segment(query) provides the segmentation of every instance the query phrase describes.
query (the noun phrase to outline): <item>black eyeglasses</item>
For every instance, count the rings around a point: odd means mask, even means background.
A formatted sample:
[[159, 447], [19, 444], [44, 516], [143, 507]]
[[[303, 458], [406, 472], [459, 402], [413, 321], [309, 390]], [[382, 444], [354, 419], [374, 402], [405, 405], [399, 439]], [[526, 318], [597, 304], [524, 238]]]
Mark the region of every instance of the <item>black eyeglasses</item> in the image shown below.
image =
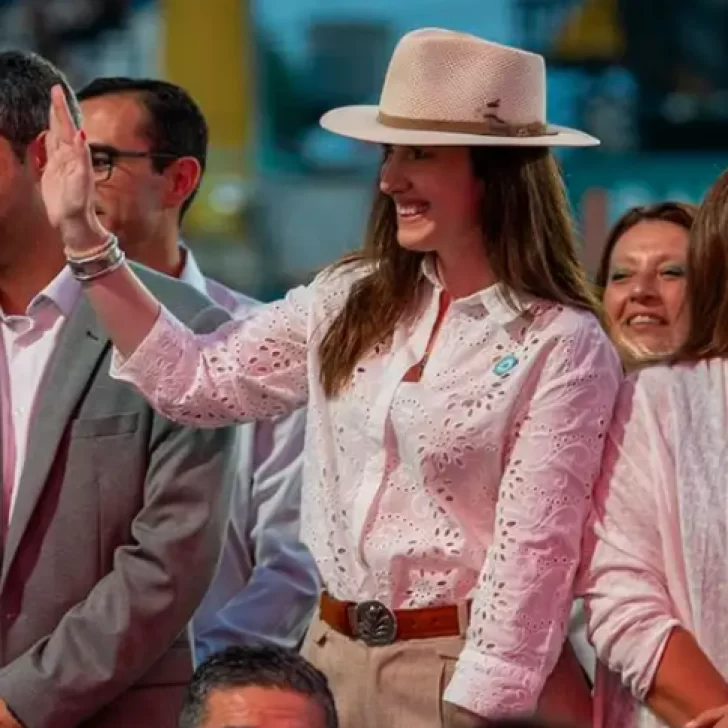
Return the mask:
[[109, 179], [114, 167], [119, 159], [138, 159], [142, 158], [157, 159], [176, 159], [178, 156], [167, 153], [159, 153], [148, 151], [122, 150], [111, 146], [91, 144], [90, 148], [92, 165], [95, 173], [96, 181], [105, 181]]

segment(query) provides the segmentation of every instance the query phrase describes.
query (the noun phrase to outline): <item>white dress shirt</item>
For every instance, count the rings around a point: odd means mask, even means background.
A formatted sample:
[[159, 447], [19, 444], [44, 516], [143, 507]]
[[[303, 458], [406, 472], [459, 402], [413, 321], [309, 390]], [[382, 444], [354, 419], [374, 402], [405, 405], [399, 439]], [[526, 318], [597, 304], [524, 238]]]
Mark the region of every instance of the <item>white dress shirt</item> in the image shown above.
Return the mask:
[[0, 393], [2, 416], [3, 524], [9, 523], [17, 494], [17, 489], [24, 463], [29, 429], [36, 397], [45, 371], [55, 349], [62, 327], [71, 314], [80, 296], [81, 289], [68, 268], [64, 267], [51, 283], [31, 301], [24, 315], [6, 315], [0, 311], [0, 329], [2, 333], [0, 354]]
[[467, 640], [444, 698], [487, 717], [533, 711], [545, 681], [559, 657], [572, 600], [573, 577], [580, 556], [582, 532], [621, 375], [620, 360], [593, 314], [532, 298], [518, 300], [519, 312], [509, 307], [499, 285], [452, 302], [445, 315], [420, 382], [403, 382], [406, 372], [422, 360], [437, 317], [442, 288], [431, 264], [425, 263], [424, 296], [418, 318], [397, 328], [390, 344], [379, 346], [356, 364], [350, 386], [333, 398], [327, 397], [320, 383], [318, 347], [330, 324], [343, 305], [354, 281], [367, 271], [351, 267], [324, 272], [311, 285], [291, 290], [284, 300], [263, 307], [243, 321], [236, 321], [198, 338], [164, 309], [144, 342], [125, 363], [116, 355], [112, 374], [133, 383], [165, 414], [180, 421], [210, 424], [277, 416], [308, 403], [302, 519], [304, 538], [313, 553], [327, 589], [338, 599], [358, 601], [373, 599], [397, 609], [474, 601]]
[[[217, 575], [192, 621], [196, 664], [227, 646], [253, 641], [265, 641], [292, 648], [300, 642], [310, 622], [320, 590], [320, 581], [313, 557], [300, 540], [300, 516], [305, 410], [301, 409], [274, 422], [263, 422], [240, 426], [240, 461], [237, 487], [233, 490], [228, 537], [223, 549]], [[261, 304], [203, 276], [191, 252], [185, 249], [185, 265], [180, 278], [238, 318], [244, 317]]]

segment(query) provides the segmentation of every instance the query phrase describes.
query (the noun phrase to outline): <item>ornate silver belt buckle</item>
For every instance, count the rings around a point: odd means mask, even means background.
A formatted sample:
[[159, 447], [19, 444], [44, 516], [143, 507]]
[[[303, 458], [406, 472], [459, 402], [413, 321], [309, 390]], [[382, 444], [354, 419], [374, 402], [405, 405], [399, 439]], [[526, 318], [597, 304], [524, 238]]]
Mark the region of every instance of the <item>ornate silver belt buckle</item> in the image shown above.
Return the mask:
[[355, 621], [354, 629], [356, 637], [360, 639], [369, 646], [383, 646], [391, 644], [395, 641], [397, 633], [397, 622], [394, 613], [379, 601], [366, 601], [356, 605], [354, 617]]

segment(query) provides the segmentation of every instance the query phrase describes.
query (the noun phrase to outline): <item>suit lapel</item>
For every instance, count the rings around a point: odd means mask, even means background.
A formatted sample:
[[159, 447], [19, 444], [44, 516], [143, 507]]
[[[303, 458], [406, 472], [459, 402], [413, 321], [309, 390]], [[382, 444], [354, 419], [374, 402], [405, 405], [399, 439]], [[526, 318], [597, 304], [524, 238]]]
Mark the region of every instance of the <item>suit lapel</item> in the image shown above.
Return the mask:
[[44, 488], [69, 422], [77, 405], [89, 386], [92, 377], [108, 344], [108, 338], [102, 330], [91, 307], [83, 295], [63, 328], [35, 400], [33, 417], [30, 427], [24, 463], [4, 551], [2, 578], [6, 576], [30, 521], [33, 511]]

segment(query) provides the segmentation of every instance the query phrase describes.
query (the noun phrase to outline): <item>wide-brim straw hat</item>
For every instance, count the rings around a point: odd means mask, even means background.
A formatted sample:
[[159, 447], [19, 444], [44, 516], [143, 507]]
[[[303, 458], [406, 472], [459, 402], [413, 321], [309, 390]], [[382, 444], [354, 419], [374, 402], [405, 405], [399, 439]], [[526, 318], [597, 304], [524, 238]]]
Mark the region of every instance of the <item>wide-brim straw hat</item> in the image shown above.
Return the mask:
[[407, 33], [397, 44], [387, 70], [379, 104], [341, 107], [328, 112], [321, 119], [320, 124], [331, 132], [362, 141], [386, 144], [416, 146], [440, 145], [543, 147], [585, 147], [599, 145], [599, 139], [577, 129], [549, 124], [546, 119], [546, 72], [544, 58], [537, 54], [485, 40], [472, 35], [435, 28], [426, 28]]

